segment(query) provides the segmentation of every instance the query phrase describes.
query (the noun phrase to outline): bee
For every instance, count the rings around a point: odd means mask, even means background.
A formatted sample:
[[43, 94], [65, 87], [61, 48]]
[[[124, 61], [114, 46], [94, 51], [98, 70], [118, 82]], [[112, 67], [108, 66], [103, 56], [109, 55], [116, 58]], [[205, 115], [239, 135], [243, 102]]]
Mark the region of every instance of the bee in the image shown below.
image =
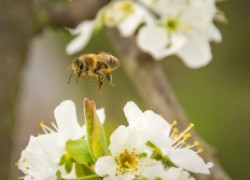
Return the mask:
[[103, 80], [105, 77], [107, 81], [111, 84], [112, 84], [112, 77], [111, 72], [119, 67], [120, 63], [118, 59], [112, 55], [104, 52], [101, 52], [97, 54], [85, 54], [73, 59], [71, 66], [72, 66], [72, 72], [69, 79], [68, 84], [70, 83], [70, 80], [73, 72], [77, 76], [77, 82], [79, 77], [81, 79], [85, 75], [88, 79], [92, 76], [96, 76], [96, 77], [98, 81], [98, 87], [99, 91], [101, 91], [103, 86]]

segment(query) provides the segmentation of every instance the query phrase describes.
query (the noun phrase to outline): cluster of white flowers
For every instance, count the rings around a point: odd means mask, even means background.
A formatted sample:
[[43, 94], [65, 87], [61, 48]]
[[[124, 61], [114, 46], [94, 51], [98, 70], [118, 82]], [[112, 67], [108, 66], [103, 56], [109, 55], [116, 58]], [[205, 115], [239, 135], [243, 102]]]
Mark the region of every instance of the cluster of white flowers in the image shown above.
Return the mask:
[[212, 58], [210, 46], [210, 41], [220, 42], [222, 38], [220, 32], [214, 24], [213, 21], [217, 17], [216, 0], [114, 0], [100, 10], [94, 20], [85, 21], [79, 24], [76, 29], [70, 30], [71, 33], [78, 36], [68, 44], [66, 51], [69, 55], [77, 52], [84, 48], [92, 36], [92, 34], [102, 26], [113, 27], [117, 27], [123, 37], [128, 37], [136, 34], [138, 48], [152, 55], [154, 59], [159, 60], [171, 55], [176, 55], [181, 58], [186, 65], [191, 68], [198, 68], [207, 65]]
[[110, 148], [111, 155], [100, 158], [97, 162], [95, 168], [96, 172], [105, 179], [133, 179], [137, 178], [142, 179], [157, 179], [180, 180], [195, 179], [189, 175], [188, 171], [195, 173], [209, 174], [209, 170], [212, 166], [212, 163], [206, 164], [198, 154], [202, 149], [195, 151], [191, 149], [199, 145], [198, 141], [191, 145], [185, 145], [186, 141], [191, 135], [188, 131], [193, 127], [193, 123], [185, 130], [179, 134], [177, 129], [172, 127], [176, 124], [176, 121], [171, 125], [159, 115], [150, 110], [143, 112], [132, 102], [128, 102], [124, 109], [125, 115], [129, 125], [125, 126], [121, 125], [115, 130], [111, 136], [109, 150]]
[[[166, 120], [152, 111], [147, 111], [143, 112], [132, 102], [128, 102], [124, 109], [125, 115], [128, 122], [128, 126], [119, 126], [112, 134], [110, 138], [110, 143], [109, 147], [110, 153], [97, 159], [93, 166], [89, 166], [95, 173], [97, 177], [101, 177], [106, 180], [117, 180], [145, 179], [152, 180], [156, 179], [169, 180], [193, 180], [194, 178], [190, 176], [189, 172], [196, 173], [209, 174], [209, 168], [213, 167], [212, 163], [205, 163], [199, 154], [203, 149], [192, 150], [198, 146], [198, 142], [189, 145], [185, 142], [191, 135], [188, 131], [193, 127], [192, 123], [187, 129], [180, 133], [175, 127], [176, 121], [169, 125]], [[57, 173], [60, 172], [61, 179], [78, 179], [77, 175], [74, 170], [74, 165], [69, 172], [60, 163], [60, 159], [65, 156], [66, 151], [65, 147], [68, 140], [76, 140], [82, 138], [86, 138], [86, 125], [80, 126], [77, 121], [75, 106], [73, 102], [68, 100], [61, 103], [55, 110], [55, 114], [56, 124], [52, 123], [53, 129], [45, 126], [43, 122], [40, 124], [45, 134], [40, 135], [36, 137], [31, 136], [28, 146], [23, 151], [20, 159], [17, 164], [20, 170], [24, 172], [24, 176], [18, 178], [28, 180], [32, 179], [43, 180], [53, 180], [57, 179]], [[97, 112], [100, 122], [103, 123], [105, 118], [104, 110], [100, 108]]]
[[[56, 124], [52, 122], [51, 124], [53, 128], [48, 127], [41, 121], [40, 125], [45, 133], [35, 137], [31, 136], [28, 144], [25, 150], [22, 150], [21, 157], [17, 163], [17, 165], [22, 172], [26, 175], [18, 179], [32, 180], [30, 179], [39, 180], [56, 180], [56, 173], [59, 169], [61, 172], [63, 177], [74, 178], [76, 174], [72, 173], [68, 174], [62, 166], [59, 166], [60, 159], [66, 153], [65, 147], [67, 140], [74, 140], [82, 138], [84, 136], [86, 136], [85, 125], [81, 126], [79, 124], [76, 115], [76, 110], [75, 106], [73, 102], [69, 100], [63, 101], [60, 105], [55, 108], [54, 115], [56, 120]], [[105, 117], [104, 109], [97, 110], [97, 114], [101, 123], [104, 123]]]

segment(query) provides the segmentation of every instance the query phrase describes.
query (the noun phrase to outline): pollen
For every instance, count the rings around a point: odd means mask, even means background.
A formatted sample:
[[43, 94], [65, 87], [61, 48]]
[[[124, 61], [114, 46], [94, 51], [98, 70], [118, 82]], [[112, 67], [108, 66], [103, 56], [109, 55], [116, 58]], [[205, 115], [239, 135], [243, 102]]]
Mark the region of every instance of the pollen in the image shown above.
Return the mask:
[[182, 136], [186, 139], [191, 137], [191, 134], [189, 133], [185, 134]]
[[18, 167], [19, 165], [18, 161], [17, 163], [16, 161], [15, 166]]
[[110, 72], [111, 74], [111, 68], [106, 68], [105, 71], [105, 73], [109, 74]]
[[25, 158], [23, 158], [22, 161], [24, 163], [28, 160]]
[[[200, 144], [198, 141], [194, 141], [193, 144], [190, 144], [186, 143], [186, 140], [190, 138], [192, 135], [192, 134], [188, 132], [194, 127], [194, 124], [192, 123], [190, 123], [188, 127], [182, 132], [178, 133], [179, 132], [177, 128], [173, 128], [172, 129], [172, 133], [170, 137], [172, 140], [172, 144], [173, 148], [177, 149], [182, 148], [186, 148], [190, 149], [199, 146]], [[197, 151], [197, 153], [200, 153], [204, 151], [202, 148], [199, 148]], [[171, 124], [172, 128], [173, 126], [174, 125], [178, 123], [175, 121]]]
[[171, 125], [173, 125], [171, 126], [177, 125], [177, 121], [175, 119]]
[[134, 171], [136, 172], [138, 171], [139, 163], [139, 155], [135, 149], [131, 150], [126, 149], [117, 156], [116, 157], [117, 166], [116, 169], [116, 173], [124, 174], [128, 172]]
[[174, 128], [173, 131], [174, 133], [178, 133], [178, 129], [176, 128]]
[[43, 121], [40, 122], [40, 127], [41, 127], [45, 126]]
[[197, 141], [195, 141], [194, 144], [195, 146], [199, 146], [200, 143]]
[[201, 153], [204, 152], [204, 149], [200, 148], [197, 150], [197, 153]]

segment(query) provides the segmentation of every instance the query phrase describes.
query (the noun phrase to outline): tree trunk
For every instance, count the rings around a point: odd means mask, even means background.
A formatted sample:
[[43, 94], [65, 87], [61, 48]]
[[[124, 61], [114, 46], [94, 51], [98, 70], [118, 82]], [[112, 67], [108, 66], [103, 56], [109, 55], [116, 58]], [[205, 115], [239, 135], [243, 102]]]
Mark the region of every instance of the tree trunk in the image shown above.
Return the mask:
[[1, 158], [0, 169], [0, 173], [1, 179], [9, 180], [10, 159], [12, 143], [12, 134], [15, 123], [15, 113], [17, 97], [22, 70], [25, 63], [26, 56], [29, 44], [33, 30], [32, 21], [32, 9], [30, 0], [0, 0], [0, 10], [1, 14], [0, 19], [0, 41], [1, 39], [0, 48], [0, 78], [1, 76], [0, 85], [0, 142], [1, 146], [0, 150]]

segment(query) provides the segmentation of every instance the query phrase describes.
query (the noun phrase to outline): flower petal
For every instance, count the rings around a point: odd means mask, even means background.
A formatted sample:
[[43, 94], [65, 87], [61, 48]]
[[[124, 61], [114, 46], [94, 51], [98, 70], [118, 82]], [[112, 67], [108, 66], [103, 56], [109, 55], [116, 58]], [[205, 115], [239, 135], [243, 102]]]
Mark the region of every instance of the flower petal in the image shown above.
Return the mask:
[[109, 175], [115, 175], [116, 165], [116, 163], [113, 157], [111, 156], [105, 156], [100, 158], [99, 158], [96, 163], [95, 166], [95, 171], [99, 176], [103, 177]]
[[112, 135], [110, 137], [110, 144], [109, 148], [111, 152], [111, 154], [115, 155], [121, 152], [124, 148], [125, 147], [126, 147], [129, 140], [128, 138], [129, 134], [129, 132], [125, 126], [121, 125], [112, 133]]
[[154, 21], [152, 16], [146, 10], [141, 7], [137, 5], [134, 5], [134, 12], [129, 15], [119, 24], [118, 23], [118, 28], [120, 31], [122, 35], [122, 36], [127, 37], [131, 36], [136, 31], [139, 26], [140, 25], [144, 23], [151, 23]]
[[171, 34], [171, 36], [168, 36], [168, 33], [166, 29], [162, 27], [158, 26], [144, 26], [139, 32], [139, 33], [137, 37], [137, 43], [139, 47], [142, 50], [149, 53], [157, 60], [159, 60], [176, 52], [180, 49], [182, 48], [186, 41], [186, 37], [183, 35], [175, 33]]
[[96, 21], [94, 20], [90, 20], [88, 21], [84, 21], [77, 26], [76, 29], [71, 30], [69, 31], [73, 34], [80, 34], [79, 36], [74, 39], [67, 45], [66, 49], [66, 53], [70, 55], [75, 53], [83, 49], [87, 44], [92, 36], [93, 31], [95, 24]]
[[192, 150], [188, 149], [181, 149], [177, 150], [174, 150], [169, 153], [169, 155], [168, 155], [171, 160], [175, 164], [179, 167], [195, 173], [197, 173], [210, 174], [209, 169], [210, 166], [206, 164], [203, 160], [197, 153]]
[[56, 163], [58, 162], [61, 156], [64, 152], [65, 141], [56, 133], [50, 133], [52, 134], [40, 135], [37, 137], [30, 136], [30, 140], [26, 148], [26, 150], [42, 154], [50, 159]]
[[170, 168], [169, 168], [165, 174], [165, 176], [164, 177], [169, 180], [196, 180], [192, 177], [191, 177], [189, 173], [179, 168], [172, 167]]
[[221, 33], [217, 27], [213, 24], [211, 23], [207, 29], [208, 32], [207, 32], [209, 36], [209, 40], [214, 41], [218, 43], [222, 41], [222, 37]]
[[100, 124], [104, 124], [106, 116], [105, 117], [105, 112], [104, 108], [99, 108], [101, 109], [97, 109], [96, 112], [100, 122], [102, 123]]
[[130, 101], [129, 103], [128, 101], [124, 108], [124, 112], [126, 117], [129, 124], [131, 124], [141, 119], [143, 114], [143, 113], [134, 102]]
[[25, 150], [23, 152], [22, 150], [21, 158], [18, 163], [18, 165], [19, 169], [23, 171], [26, 175], [28, 179], [33, 179], [30, 177], [33, 177], [35, 179], [42, 179], [51, 180], [55, 179], [55, 175], [57, 168], [56, 170], [57, 165], [48, 158], [44, 157], [43, 154], [35, 153], [37, 152], [32, 152]]
[[[167, 147], [171, 145], [171, 141], [170, 138], [169, 139], [171, 127], [166, 120], [159, 115], [155, 113], [152, 111], [149, 110], [144, 112], [143, 119], [140, 124], [142, 125], [139, 125], [140, 128], [141, 129], [137, 131], [144, 131], [145, 136], [148, 135], [147, 139], [149, 140], [158, 147], [162, 147], [164, 149], [163, 147]], [[159, 137], [159, 131], [161, 135]]]
[[73, 102], [69, 100], [65, 100], [67, 101], [63, 101], [59, 106], [57, 106], [54, 112], [54, 115], [57, 123], [58, 129], [58, 133], [67, 139], [76, 139], [80, 138], [83, 134], [81, 130], [81, 128], [77, 121], [76, 112], [75, 106]]
[[186, 65], [191, 68], [198, 68], [202, 67], [206, 65], [211, 61], [212, 57], [210, 46], [208, 40], [204, 37], [193, 36], [180, 51], [178, 51], [177, 55], [181, 58]]

